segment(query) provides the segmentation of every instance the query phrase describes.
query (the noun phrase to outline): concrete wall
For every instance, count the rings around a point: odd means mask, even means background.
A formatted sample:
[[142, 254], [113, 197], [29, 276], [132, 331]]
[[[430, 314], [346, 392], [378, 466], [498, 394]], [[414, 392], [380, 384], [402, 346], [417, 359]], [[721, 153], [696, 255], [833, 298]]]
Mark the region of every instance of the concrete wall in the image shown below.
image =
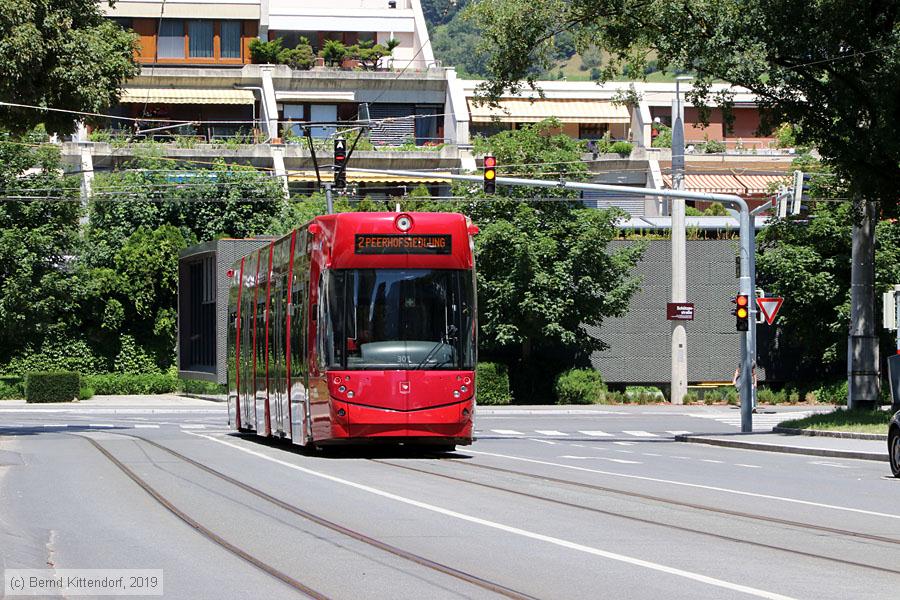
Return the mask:
[[[644, 383], [667, 384], [670, 379], [670, 354], [671, 324], [666, 319], [666, 304], [670, 297], [671, 275], [670, 240], [648, 240], [643, 259], [633, 272], [642, 278], [642, 284], [632, 298], [626, 316], [607, 319], [599, 329], [591, 327], [587, 330], [609, 345], [609, 349], [592, 354], [591, 362], [601, 373], [605, 381], [615, 383]], [[706, 381], [730, 381], [739, 362], [739, 334], [736, 330], [731, 301], [738, 289], [738, 281], [735, 275], [735, 258], [738, 246], [736, 240], [700, 240], [687, 242], [687, 300], [695, 304], [695, 321], [686, 322], [688, 355], [688, 378], [691, 383]], [[614, 241], [611, 249], [634, 243], [629, 241]], [[765, 371], [761, 367], [758, 374], [761, 381], [765, 379]]]

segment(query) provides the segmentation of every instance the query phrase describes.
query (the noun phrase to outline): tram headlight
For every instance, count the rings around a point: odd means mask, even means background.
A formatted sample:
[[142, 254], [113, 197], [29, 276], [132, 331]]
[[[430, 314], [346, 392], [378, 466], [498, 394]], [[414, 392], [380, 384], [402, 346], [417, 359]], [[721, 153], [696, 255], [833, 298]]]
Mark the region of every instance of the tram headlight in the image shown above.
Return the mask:
[[454, 398], [459, 398], [460, 396], [461, 395], [459, 390], [454, 390], [453, 393]]
[[400, 214], [395, 220], [395, 226], [398, 230], [402, 232], [406, 232], [410, 230], [413, 226], [413, 222], [411, 216], [406, 214]]
[[348, 399], [352, 399], [354, 396], [354, 392], [352, 391], [348, 391], [347, 393], [347, 397]]
[[346, 391], [346, 387], [342, 385], [338, 388], [338, 391], [342, 393]]
[[461, 385], [460, 391], [464, 393], [467, 392], [467, 386], [463, 385], [462, 387]]

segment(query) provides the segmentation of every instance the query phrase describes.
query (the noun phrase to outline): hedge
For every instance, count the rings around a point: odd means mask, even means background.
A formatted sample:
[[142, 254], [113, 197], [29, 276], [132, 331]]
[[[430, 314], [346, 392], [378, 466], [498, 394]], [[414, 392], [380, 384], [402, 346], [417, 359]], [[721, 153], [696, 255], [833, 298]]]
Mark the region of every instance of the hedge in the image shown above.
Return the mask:
[[71, 401], [79, 396], [81, 385], [79, 373], [68, 371], [50, 371], [46, 372], [31, 372], [26, 374], [25, 393], [27, 403], [67, 402]]
[[498, 363], [484, 362], [478, 362], [476, 369], [476, 397], [478, 405], [503, 405], [512, 403], [512, 396], [510, 392], [508, 373], [506, 366]]
[[606, 399], [606, 387], [603, 382], [600, 373], [593, 369], [572, 369], [559, 375], [555, 383], [555, 391], [558, 404], [586, 404], [603, 403]]
[[100, 375], [90, 375], [85, 378], [85, 386], [92, 388], [93, 392], [99, 395], [124, 395], [157, 394], [171, 393], [177, 390], [178, 384], [177, 376], [173, 373], [139, 374], [108, 373]]
[[185, 392], [191, 394], [227, 394], [227, 386], [220, 384], [204, 380], [190, 379], [179, 379], [178, 384], [178, 391]]

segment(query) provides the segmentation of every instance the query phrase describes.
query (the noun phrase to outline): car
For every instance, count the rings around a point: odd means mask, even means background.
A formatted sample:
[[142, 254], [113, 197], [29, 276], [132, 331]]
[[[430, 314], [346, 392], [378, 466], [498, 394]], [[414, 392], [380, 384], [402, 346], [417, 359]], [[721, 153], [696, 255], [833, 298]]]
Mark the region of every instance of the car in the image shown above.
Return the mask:
[[890, 420], [888, 436], [888, 450], [891, 468], [894, 477], [900, 478], [900, 411], [897, 411]]

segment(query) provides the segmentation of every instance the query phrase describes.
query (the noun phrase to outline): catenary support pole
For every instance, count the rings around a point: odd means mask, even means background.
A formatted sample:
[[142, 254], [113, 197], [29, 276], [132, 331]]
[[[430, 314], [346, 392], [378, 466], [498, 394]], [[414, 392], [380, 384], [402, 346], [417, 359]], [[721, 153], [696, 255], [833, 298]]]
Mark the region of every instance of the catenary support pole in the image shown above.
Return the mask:
[[[503, 186], [515, 186], [613, 192], [619, 195], [626, 195], [680, 198], [720, 203], [738, 209], [740, 229], [740, 266], [739, 293], [752, 297], [755, 289], [754, 274], [752, 268], [752, 256], [755, 251], [751, 217], [746, 201], [740, 197], [735, 195], [632, 187], [628, 186], [506, 177], [496, 177], [496, 184]], [[741, 400], [742, 432], [752, 432], [752, 361], [746, 333], [742, 332], [740, 336], [741, 343], [740, 392]], [[458, 175], [435, 172], [351, 168], [347, 167], [347, 171], [369, 173], [377, 173], [407, 177], [413, 180], [423, 178], [467, 182], [480, 185], [484, 182], [482, 176]]]
[[851, 290], [851, 312], [848, 342], [848, 408], [874, 410], [880, 403], [879, 346], [875, 329], [874, 310], [874, 261], [875, 224], [877, 218], [876, 203], [859, 199], [856, 204], [861, 214], [853, 225], [852, 240]]
[[[671, 303], [687, 303], [685, 199], [676, 197], [670, 201], [671, 226]], [[671, 322], [670, 377], [670, 400], [672, 404], [682, 405], [687, 391], [688, 380], [687, 357], [687, 335], [684, 321], [674, 320]], [[676, 95], [672, 107], [672, 188], [681, 192], [684, 188], [685, 166], [685, 148], [683, 106], [681, 102], [679, 83], [685, 77], [676, 77]]]
[[331, 183], [324, 183], [326, 198], [326, 204], [327, 214], [333, 214], [334, 210], [333, 210], [332, 187]]

